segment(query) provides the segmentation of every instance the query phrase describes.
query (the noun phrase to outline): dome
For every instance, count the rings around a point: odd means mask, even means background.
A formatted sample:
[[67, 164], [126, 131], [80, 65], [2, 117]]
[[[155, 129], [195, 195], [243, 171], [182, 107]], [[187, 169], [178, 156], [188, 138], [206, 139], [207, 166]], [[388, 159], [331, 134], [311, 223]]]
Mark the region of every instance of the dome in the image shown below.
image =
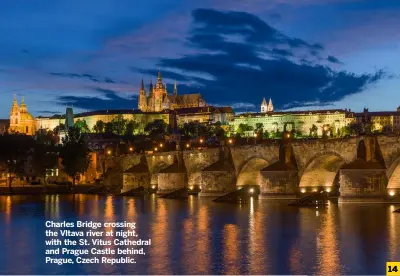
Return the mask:
[[21, 112], [20, 115], [20, 119], [21, 121], [34, 120], [34, 118], [30, 113], [26, 112]]

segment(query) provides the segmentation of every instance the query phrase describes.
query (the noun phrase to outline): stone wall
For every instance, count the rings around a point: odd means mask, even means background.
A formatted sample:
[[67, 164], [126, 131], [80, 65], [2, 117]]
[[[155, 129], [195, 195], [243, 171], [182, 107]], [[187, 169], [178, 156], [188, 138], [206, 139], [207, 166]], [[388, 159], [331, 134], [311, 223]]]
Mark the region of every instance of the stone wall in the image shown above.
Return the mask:
[[158, 176], [158, 194], [163, 194], [174, 191], [175, 190], [183, 188], [187, 186], [187, 178], [185, 173], [159, 173]]
[[295, 198], [295, 195], [298, 191], [298, 178], [297, 171], [262, 171], [260, 179], [260, 191], [262, 196], [266, 196], [271, 195], [269, 196], [284, 195], [290, 195]]
[[386, 185], [387, 183], [385, 170], [340, 170], [340, 201], [343, 202], [352, 201], [352, 199], [357, 200], [370, 201], [382, 201], [387, 194], [386, 189]]
[[123, 176], [123, 187], [121, 191], [121, 192], [125, 192], [139, 187], [142, 186], [146, 189], [150, 187], [150, 176], [148, 173], [144, 172], [145, 173], [124, 173]]
[[236, 181], [235, 172], [223, 171], [204, 171], [200, 173], [201, 175], [201, 192], [200, 196], [208, 196], [219, 195], [231, 192], [236, 190]]

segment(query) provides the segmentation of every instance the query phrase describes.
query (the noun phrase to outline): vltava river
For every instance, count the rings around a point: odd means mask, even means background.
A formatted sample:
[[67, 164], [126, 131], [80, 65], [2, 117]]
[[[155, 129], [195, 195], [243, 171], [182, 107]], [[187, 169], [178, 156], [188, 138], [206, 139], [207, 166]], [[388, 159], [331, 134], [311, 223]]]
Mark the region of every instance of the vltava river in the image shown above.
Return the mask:
[[[385, 261], [400, 261], [400, 213], [391, 213], [397, 205], [362, 205], [352, 204], [344, 205], [330, 204], [326, 209], [288, 207], [286, 202], [259, 200], [246, 205], [214, 203], [207, 199], [190, 198], [186, 201], [159, 199], [155, 197], [144, 198], [82, 195], [72, 195], [62, 196], [0, 196], [0, 274], [223, 274], [318, 274], [322, 275], [343, 274], [385, 274]], [[78, 264], [61, 266], [45, 264], [45, 241], [45, 220], [68, 221], [84, 220], [105, 221], [136, 221], [139, 235], [142, 239], [152, 238], [152, 245], [145, 256], [136, 256], [138, 264], [118, 265], [95, 264], [89, 265]]]

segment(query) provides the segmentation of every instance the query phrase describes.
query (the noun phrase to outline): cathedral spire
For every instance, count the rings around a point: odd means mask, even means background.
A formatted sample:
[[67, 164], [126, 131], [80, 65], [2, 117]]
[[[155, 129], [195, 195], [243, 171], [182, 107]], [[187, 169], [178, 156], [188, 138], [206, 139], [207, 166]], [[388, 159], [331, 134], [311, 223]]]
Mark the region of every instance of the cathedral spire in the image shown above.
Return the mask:
[[141, 90], [145, 90], [144, 87], [144, 82], [142, 77], [141, 84]]
[[177, 94], [177, 84], [175, 79], [174, 84], [173, 94], [176, 96]]
[[158, 78], [157, 82], [158, 84], [162, 84], [162, 80], [161, 71], [159, 67], [158, 72]]

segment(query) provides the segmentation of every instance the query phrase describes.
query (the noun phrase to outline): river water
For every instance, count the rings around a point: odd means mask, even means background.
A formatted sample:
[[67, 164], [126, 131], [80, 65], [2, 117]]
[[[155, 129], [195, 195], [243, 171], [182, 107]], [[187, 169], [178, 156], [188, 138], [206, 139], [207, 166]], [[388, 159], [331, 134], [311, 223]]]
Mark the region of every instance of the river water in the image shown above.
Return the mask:
[[[144, 198], [82, 195], [51, 196], [0, 196], [0, 274], [223, 274], [318, 274], [322, 275], [343, 274], [385, 274], [385, 261], [400, 261], [400, 213], [391, 213], [399, 205], [362, 205], [354, 204], [340, 205], [331, 203], [325, 209], [288, 207], [286, 202], [279, 201], [255, 200], [245, 205], [214, 203], [207, 199], [192, 197], [185, 201], [159, 199], [155, 197]], [[114, 265], [100, 264], [81, 264], [67, 265], [45, 264], [45, 220], [68, 221], [84, 220], [103, 221], [136, 221], [139, 238], [145, 239], [152, 238], [152, 245], [148, 247], [146, 255], [136, 256], [137, 264]]]

